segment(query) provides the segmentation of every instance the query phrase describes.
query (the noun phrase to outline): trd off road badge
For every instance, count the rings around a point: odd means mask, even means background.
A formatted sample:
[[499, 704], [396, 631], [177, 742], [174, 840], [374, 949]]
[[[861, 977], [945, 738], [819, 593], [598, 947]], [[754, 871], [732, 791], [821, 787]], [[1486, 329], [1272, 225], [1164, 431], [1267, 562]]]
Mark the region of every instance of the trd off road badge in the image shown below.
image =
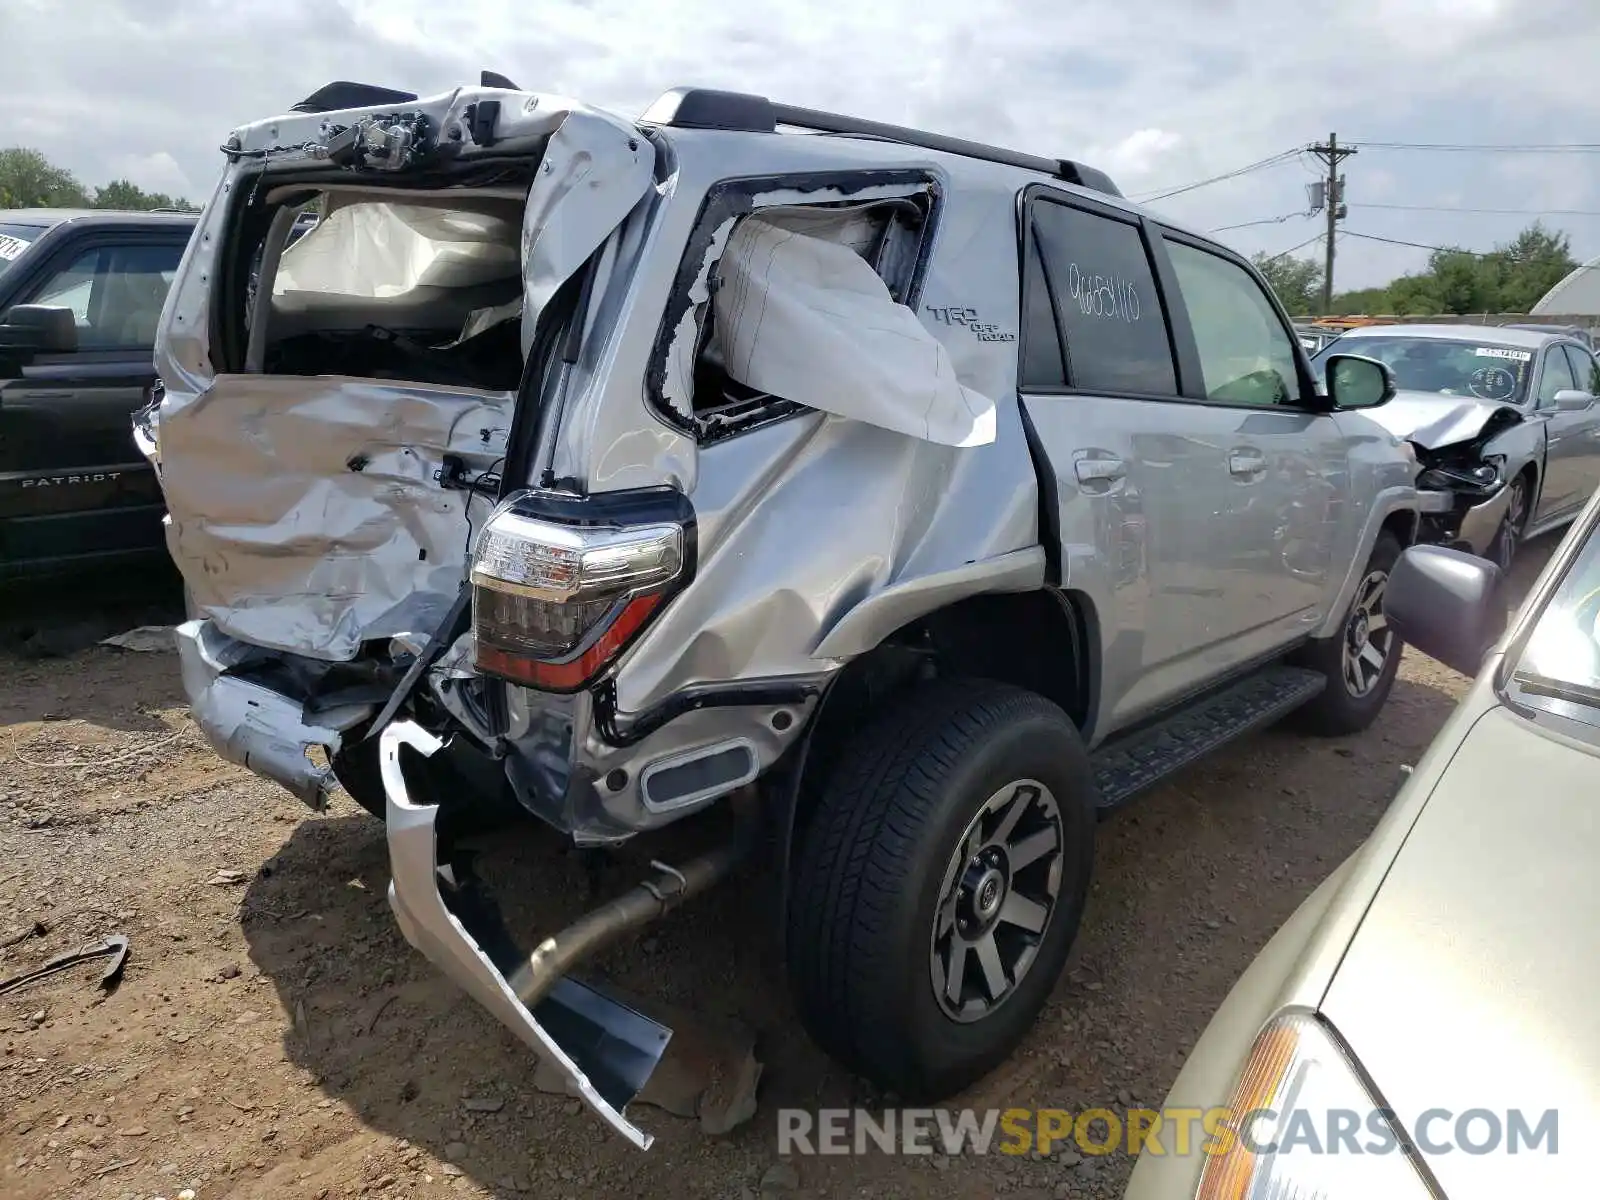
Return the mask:
[[947, 325], [964, 327], [971, 331], [981, 342], [1016, 342], [1016, 334], [991, 323], [981, 321], [976, 309], [967, 307], [929, 305], [924, 308], [937, 321]]

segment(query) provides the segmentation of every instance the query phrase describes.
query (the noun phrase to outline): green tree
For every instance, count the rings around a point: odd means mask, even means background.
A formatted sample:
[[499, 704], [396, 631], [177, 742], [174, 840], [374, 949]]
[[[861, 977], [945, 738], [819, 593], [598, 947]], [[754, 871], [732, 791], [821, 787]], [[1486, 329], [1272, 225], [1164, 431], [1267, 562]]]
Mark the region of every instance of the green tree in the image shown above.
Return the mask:
[[194, 206], [181, 197], [175, 198], [163, 193], [146, 193], [128, 180], [115, 180], [110, 183], [95, 189], [91, 205], [96, 208], [140, 211], [177, 208], [193, 210]]
[[6, 194], [8, 207], [82, 207], [87, 205], [88, 198], [82, 184], [67, 170], [54, 166], [38, 151], [22, 147], [0, 148], [0, 191]]
[[1306, 315], [1312, 313], [1319, 303], [1323, 277], [1323, 266], [1314, 260], [1279, 255], [1270, 257], [1263, 252], [1253, 256], [1252, 262], [1262, 274], [1291, 315]]
[[1510, 241], [1484, 254], [1456, 248], [1441, 248], [1431, 253], [1425, 271], [1397, 277], [1384, 287], [1358, 290], [1334, 296], [1333, 312], [1343, 314], [1399, 315], [1462, 314], [1491, 312], [1524, 313], [1577, 265], [1570, 252], [1569, 237], [1535, 222]]
[[1498, 248], [1489, 256], [1501, 274], [1500, 311], [1526, 312], [1547, 292], [1579, 265], [1571, 255], [1569, 235], [1548, 230], [1541, 222], [1535, 222], [1509, 243]]

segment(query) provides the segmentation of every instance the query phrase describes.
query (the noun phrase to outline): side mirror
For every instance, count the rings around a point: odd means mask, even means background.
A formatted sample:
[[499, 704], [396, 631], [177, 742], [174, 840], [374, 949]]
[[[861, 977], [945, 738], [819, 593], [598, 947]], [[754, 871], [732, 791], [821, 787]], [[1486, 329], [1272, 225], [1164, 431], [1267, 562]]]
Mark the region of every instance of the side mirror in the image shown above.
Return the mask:
[[1461, 551], [1439, 546], [1419, 545], [1406, 548], [1390, 575], [1384, 596], [1384, 612], [1395, 635], [1429, 656], [1468, 677], [1476, 676], [1485, 656], [1505, 631], [1507, 616], [1502, 593], [1502, 572], [1496, 564]]
[[1556, 410], [1565, 412], [1582, 411], [1589, 408], [1597, 398], [1589, 392], [1573, 389], [1563, 389], [1554, 394], [1553, 403]]
[[1332, 354], [1325, 361], [1325, 374], [1329, 398], [1335, 409], [1346, 410], [1373, 408], [1386, 403], [1394, 397], [1396, 389], [1393, 373], [1387, 365], [1375, 359], [1353, 354]]
[[74, 353], [78, 347], [77, 328], [73, 311], [69, 308], [38, 305], [15, 305], [0, 320], [0, 351], [8, 350], [52, 354]]

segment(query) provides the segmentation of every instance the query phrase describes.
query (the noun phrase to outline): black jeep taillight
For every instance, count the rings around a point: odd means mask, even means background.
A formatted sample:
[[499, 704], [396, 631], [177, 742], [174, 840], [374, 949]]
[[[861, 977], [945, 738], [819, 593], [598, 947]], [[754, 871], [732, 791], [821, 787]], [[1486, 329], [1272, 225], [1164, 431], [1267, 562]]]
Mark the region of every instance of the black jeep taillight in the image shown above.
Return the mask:
[[470, 571], [477, 667], [482, 671], [545, 690], [570, 692], [584, 687], [609, 664], [660, 607], [683, 571], [685, 530], [681, 524], [667, 522], [636, 525], [589, 527], [550, 522], [504, 508], [489, 519], [477, 542]]

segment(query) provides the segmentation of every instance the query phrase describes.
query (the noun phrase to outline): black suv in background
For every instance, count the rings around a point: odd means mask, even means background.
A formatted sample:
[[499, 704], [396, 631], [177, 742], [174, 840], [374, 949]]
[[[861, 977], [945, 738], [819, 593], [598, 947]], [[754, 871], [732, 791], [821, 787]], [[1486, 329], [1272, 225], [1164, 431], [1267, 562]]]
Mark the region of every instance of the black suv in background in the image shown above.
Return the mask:
[[164, 552], [162, 496], [150, 464], [136, 451], [130, 416], [149, 402], [156, 382], [153, 347], [162, 307], [199, 214], [27, 209], [0, 212], [0, 583], [81, 566], [101, 565]]

